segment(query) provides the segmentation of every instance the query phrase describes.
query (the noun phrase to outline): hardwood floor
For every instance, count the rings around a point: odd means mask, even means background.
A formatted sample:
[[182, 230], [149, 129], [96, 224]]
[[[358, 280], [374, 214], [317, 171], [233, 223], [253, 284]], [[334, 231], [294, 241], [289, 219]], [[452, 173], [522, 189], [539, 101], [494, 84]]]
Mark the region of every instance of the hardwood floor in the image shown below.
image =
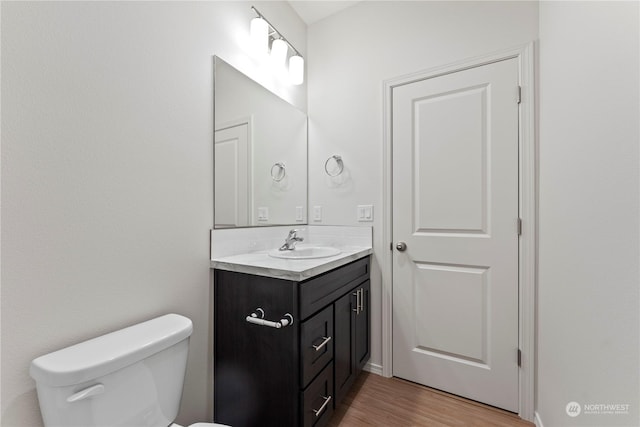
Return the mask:
[[462, 426], [531, 427], [535, 425], [521, 419], [515, 414], [445, 393], [396, 378], [387, 378], [367, 372], [363, 372], [346, 397], [343, 404], [338, 407], [329, 424], [330, 427], [383, 426], [387, 427], [430, 426]]

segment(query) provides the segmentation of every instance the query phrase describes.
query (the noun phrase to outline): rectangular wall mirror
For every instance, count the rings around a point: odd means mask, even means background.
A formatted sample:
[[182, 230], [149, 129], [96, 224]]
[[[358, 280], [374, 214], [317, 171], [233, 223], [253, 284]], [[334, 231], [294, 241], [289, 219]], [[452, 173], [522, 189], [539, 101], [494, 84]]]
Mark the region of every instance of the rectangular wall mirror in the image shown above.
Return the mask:
[[214, 228], [224, 228], [275, 225], [298, 225], [307, 223], [307, 115], [251, 79], [218, 57], [214, 57], [214, 122], [215, 126], [214, 161]]

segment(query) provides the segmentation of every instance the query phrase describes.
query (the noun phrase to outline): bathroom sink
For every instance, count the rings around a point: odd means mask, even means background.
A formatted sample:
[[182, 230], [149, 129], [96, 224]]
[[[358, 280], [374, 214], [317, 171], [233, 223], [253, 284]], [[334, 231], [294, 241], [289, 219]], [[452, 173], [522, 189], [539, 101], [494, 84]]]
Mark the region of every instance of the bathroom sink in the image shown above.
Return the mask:
[[329, 257], [337, 255], [341, 253], [339, 249], [321, 246], [300, 246], [292, 250], [287, 250], [281, 251], [277, 249], [270, 251], [268, 255], [275, 258], [290, 259], [313, 259]]

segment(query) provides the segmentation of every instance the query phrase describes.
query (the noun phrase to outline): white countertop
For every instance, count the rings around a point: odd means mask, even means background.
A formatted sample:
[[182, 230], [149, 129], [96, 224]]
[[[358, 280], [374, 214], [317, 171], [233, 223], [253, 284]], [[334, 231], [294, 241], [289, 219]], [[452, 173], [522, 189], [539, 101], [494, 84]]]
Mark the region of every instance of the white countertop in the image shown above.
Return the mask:
[[341, 250], [340, 254], [331, 257], [311, 259], [287, 259], [275, 258], [268, 255], [268, 251], [260, 251], [215, 258], [211, 260], [211, 267], [217, 269], [295, 281], [302, 281], [362, 258], [372, 254], [372, 248], [360, 246], [346, 246], [336, 248]]

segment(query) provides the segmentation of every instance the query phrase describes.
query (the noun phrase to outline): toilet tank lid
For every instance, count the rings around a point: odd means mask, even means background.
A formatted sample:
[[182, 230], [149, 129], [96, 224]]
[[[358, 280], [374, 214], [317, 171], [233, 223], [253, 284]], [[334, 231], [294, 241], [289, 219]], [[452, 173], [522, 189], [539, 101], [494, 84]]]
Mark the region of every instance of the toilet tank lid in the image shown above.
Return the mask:
[[187, 338], [191, 335], [193, 328], [191, 320], [178, 314], [168, 314], [119, 330], [115, 331], [39, 357], [32, 361], [30, 369], [30, 375], [36, 382], [52, 386], [65, 386], [82, 383], [111, 373], [142, 360], [175, 344]]

